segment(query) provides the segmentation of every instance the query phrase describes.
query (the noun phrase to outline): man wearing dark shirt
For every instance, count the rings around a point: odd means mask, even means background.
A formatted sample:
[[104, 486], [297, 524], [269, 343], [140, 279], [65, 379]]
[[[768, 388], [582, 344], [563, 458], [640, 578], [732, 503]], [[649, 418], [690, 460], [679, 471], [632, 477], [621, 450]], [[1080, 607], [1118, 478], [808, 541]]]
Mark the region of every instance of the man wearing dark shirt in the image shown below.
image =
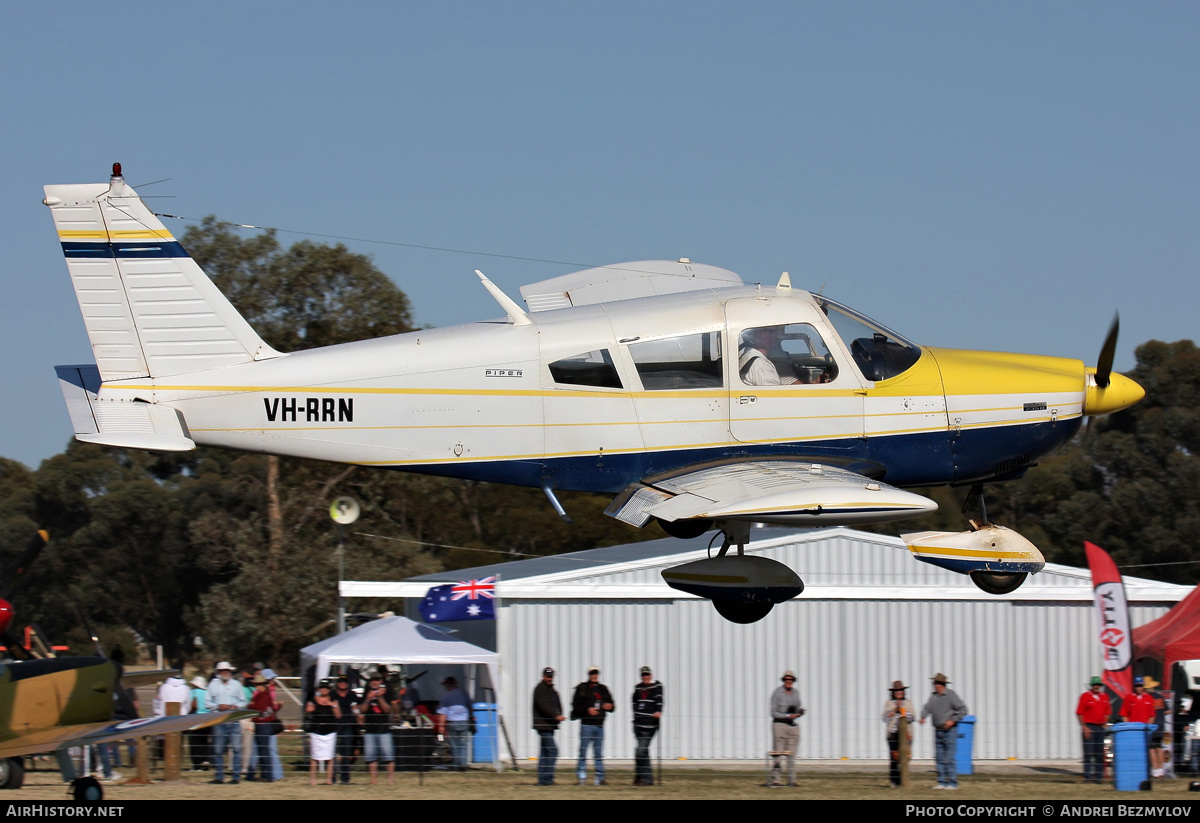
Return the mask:
[[640, 682], [635, 687], [632, 699], [634, 716], [633, 721], [636, 744], [634, 785], [654, 785], [650, 760], [649, 749], [652, 740], [658, 730], [663, 706], [663, 685], [654, 679], [651, 670], [648, 666], [643, 666], [640, 671]]
[[350, 687], [349, 679], [345, 674], [338, 677], [335, 689], [330, 693], [330, 699], [340, 708], [341, 716], [337, 723], [337, 759], [334, 783], [350, 784], [350, 763], [354, 758], [357, 721], [356, 708], [358, 699]]
[[561, 700], [553, 684], [555, 673], [553, 668], [547, 667], [542, 671], [542, 680], [535, 688], [533, 698], [533, 728], [539, 734], [540, 742], [538, 768], [538, 785], [546, 786], [555, 785], [554, 775], [558, 751], [554, 735], [560, 723], [566, 719], [562, 712]]
[[611, 695], [607, 687], [599, 682], [599, 667], [591, 666], [588, 672], [588, 680], [577, 685], [572, 702], [572, 718], [581, 720], [579, 756], [577, 766], [578, 784], [583, 785], [586, 781], [586, 762], [588, 746], [592, 746], [595, 768], [595, 782], [597, 786], [606, 785], [605, 770], [602, 751], [604, 736], [603, 726], [606, 715], [614, 710], [614, 706]]
[[377, 764], [381, 761], [387, 764], [387, 781], [389, 785], [394, 784], [394, 748], [391, 730], [392, 697], [383, 681], [383, 674], [377, 671], [370, 676], [368, 685], [361, 699], [356, 706], [364, 734], [364, 755], [367, 762], [370, 775], [370, 784], [377, 784]]

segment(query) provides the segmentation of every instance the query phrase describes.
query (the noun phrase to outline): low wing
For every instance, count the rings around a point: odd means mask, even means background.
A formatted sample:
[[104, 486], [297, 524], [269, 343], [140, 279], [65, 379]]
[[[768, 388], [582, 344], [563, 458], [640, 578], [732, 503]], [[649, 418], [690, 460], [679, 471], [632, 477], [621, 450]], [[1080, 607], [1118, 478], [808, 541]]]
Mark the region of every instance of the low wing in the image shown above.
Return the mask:
[[807, 461], [771, 458], [766, 460], [742, 460], [694, 467], [647, 478], [626, 488], [607, 509], [608, 515], [641, 528], [653, 517], [670, 522], [689, 519], [736, 520], [794, 525], [832, 526], [877, 523], [914, 517], [937, 510], [937, 504], [927, 498], [908, 492], [846, 469]]
[[117, 722], [105, 722], [60, 726], [8, 733], [0, 742], [0, 758], [5, 758], [51, 752], [66, 747], [90, 745], [145, 736], [177, 732], [206, 727], [247, 717], [255, 716], [257, 712], [240, 710], [168, 717], [142, 718]]

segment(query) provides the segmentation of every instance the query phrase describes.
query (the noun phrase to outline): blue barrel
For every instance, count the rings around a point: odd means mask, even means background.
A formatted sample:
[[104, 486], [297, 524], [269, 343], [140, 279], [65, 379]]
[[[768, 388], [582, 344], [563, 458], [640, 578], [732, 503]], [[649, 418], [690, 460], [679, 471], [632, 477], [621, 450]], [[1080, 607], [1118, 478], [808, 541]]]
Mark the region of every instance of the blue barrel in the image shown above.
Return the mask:
[[955, 728], [956, 734], [956, 770], [958, 775], [973, 775], [973, 765], [972, 761], [973, 751], [974, 728], [976, 721], [975, 715], [968, 715], [959, 721]]
[[472, 709], [476, 728], [473, 741], [471, 762], [480, 763], [491, 763], [498, 759], [499, 752], [497, 704], [480, 702], [472, 704]]
[[1149, 749], [1150, 735], [1158, 727], [1152, 724], [1134, 723], [1121, 723], [1111, 726], [1114, 777], [1115, 787], [1117, 791], [1136, 791], [1149, 788], [1150, 770]]

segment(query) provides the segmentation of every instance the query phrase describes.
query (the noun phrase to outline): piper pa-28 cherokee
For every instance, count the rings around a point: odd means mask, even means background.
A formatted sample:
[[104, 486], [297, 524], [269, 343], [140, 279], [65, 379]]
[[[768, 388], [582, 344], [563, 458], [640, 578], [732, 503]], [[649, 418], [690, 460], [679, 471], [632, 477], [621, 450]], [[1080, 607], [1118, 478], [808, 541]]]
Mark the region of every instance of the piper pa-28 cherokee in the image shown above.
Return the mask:
[[[712, 599], [722, 616], [749, 623], [804, 589], [800, 578], [782, 563], [742, 554], [751, 524], [854, 525], [904, 519], [936, 510], [936, 503], [902, 488], [1011, 480], [1075, 435], [1084, 416], [1108, 414], [1136, 403], [1144, 394], [1135, 382], [1111, 371], [1117, 325], [1105, 340], [1097, 369], [1072, 359], [920, 347], [844, 305], [793, 287], [786, 272], [774, 286], [746, 285], [731, 271], [686, 260], [636, 262], [581, 271], [522, 287], [526, 311], [477, 271], [507, 318], [284, 354], [264, 343], [124, 180], [118, 163], [108, 184], [50, 185], [44, 188], [95, 355], [96, 365], [57, 367], [78, 440], [114, 446], [176, 451], [203, 445], [538, 487], [565, 519], [556, 489], [615, 494], [607, 513], [638, 528], [655, 519], [673, 536], [695, 536], [715, 527], [725, 536], [719, 556], [667, 570], [662, 577], [677, 589]], [[1019, 534], [989, 523], [979, 494], [981, 517], [962, 533], [919, 533], [904, 536], [916, 558], [964, 574], [990, 594], [1009, 593], [1045, 564], [1039, 551]]]

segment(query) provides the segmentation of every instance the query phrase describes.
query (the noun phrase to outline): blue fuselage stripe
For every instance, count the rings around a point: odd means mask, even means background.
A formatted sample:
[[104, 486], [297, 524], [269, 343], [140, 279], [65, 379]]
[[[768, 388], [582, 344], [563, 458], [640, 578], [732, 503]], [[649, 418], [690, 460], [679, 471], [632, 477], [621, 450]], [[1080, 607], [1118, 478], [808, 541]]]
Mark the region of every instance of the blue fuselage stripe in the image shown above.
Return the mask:
[[145, 241], [93, 242], [61, 242], [64, 255], [70, 258], [124, 258], [133, 259], [189, 257], [187, 253], [177, 241], [146, 240]]
[[403, 466], [393, 468], [475, 480], [538, 487], [549, 484], [554, 489], [614, 493], [646, 477], [715, 460], [737, 458], [806, 457], [818, 462], [823, 457], [839, 465], [860, 461], [885, 467], [883, 480], [894, 486], [910, 487], [981, 481], [1014, 472], [1002, 467], [1016, 460], [1027, 466], [1069, 441], [1079, 429], [1080, 419], [1063, 421], [969, 430], [955, 433], [935, 432], [835, 441], [752, 444], [655, 452], [470, 463]]

